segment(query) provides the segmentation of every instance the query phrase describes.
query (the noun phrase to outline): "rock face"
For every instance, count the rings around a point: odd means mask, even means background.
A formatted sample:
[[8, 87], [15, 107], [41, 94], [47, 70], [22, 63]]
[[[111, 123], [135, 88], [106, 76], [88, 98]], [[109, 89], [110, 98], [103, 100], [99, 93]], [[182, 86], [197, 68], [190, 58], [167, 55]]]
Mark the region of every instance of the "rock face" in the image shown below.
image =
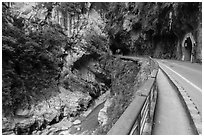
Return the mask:
[[[47, 89], [40, 91], [38, 95], [36, 95], [36, 100], [29, 104], [29, 107], [23, 107], [15, 111], [15, 115], [13, 119], [9, 119], [3, 122], [3, 131], [10, 131], [14, 130], [16, 134], [32, 134], [36, 130], [43, 130], [48, 125], [52, 125], [59, 122], [65, 117], [74, 117], [78, 115], [83, 111], [86, 111], [89, 106], [91, 101], [98, 98], [101, 94], [105, 93], [108, 89], [108, 87], [105, 82], [107, 81], [105, 73], [100, 67], [99, 62], [95, 61], [91, 58], [88, 62], [83, 65], [86, 65], [78, 68], [77, 66], [78, 71], [70, 72], [64, 78], [62, 83], [64, 87], [59, 87], [59, 92], [55, 89]], [[79, 62], [79, 66], [82, 64]], [[12, 126], [11, 123], [15, 123]], [[90, 69], [85, 69], [88, 67]], [[76, 66], [78, 65], [73, 65]]]
[[[58, 93], [50, 91], [43, 95], [39, 95], [39, 96], [42, 100], [36, 103], [37, 104], [32, 104], [30, 108], [18, 109], [16, 112], [16, 117], [15, 115], [13, 119], [9, 118], [3, 117], [3, 124], [2, 129], [5, 133], [5, 131], [10, 131], [14, 130], [16, 135], [17, 134], [32, 134], [32, 131], [37, 130], [35, 129], [39, 130], [45, 128], [47, 125], [56, 123], [60, 121], [64, 117], [68, 117], [77, 115], [81, 109], [86, 109], [88, 108], [83, 108], [86, 107], [87, 107], [91, 100], [91, 97], [87, 94], [80, 92], [71, 92], [61, 87], [60, 88], [60, 94], [58, 91]], [[81, 104], [84, 104], [82, 108]]]
[[[92, 133], [92, 127], [86, 130], [91, 130], [90, 132], [84, 130], [84, 126], [80, 127], [82, 124], [83, 126], [85, 120], [80, 121], [75, 119], [81, 112], [85, 112], [92, 102], [93, 98], [94, 99], [99, 101], [94, 104], [98, 105], [96, 104], [106, 101], [96, 112], [89, 111], [83, 114], [85, 118], [90, 120], [94, 130], [96, 129], [95, 125], [105, 126], [109, 126], [111, 120], [106, 111], [110, 111], [110, 107], [114, 107], [116, 101], [110, 98], [117, 95], [119, 99], [124, 99], [124, 95], [128, 96], [126, 99], [129, 100], [129, 94], [126, 92], [118, 92], [123, 89], [121, 87], [121, 81], [123, 81], [124, 89], [128, 91], [127, 84], [132, 82], [133, 87], [135, 77], [138, 73], [139, 67], [130, 62], [124, 61], [121, 64], [121, 60], [117, 59], [116, 61], [108, 61], [104, 60], [104, 67], [111, 72], [110, 76], [108, 75], [108, 79], [112, 78], [111, 79], [111, 84], [105, 78], [102, 80], [100, 79], [107, 76], [105, 75], [98, 75], [103, 73], [94, 70], [98, 65], [92, 65], [91, 72], [97, 75], [99, 79], [96, 83], [89, 81], [84, 82], [80, 80], [80, 75], [69, 76], [67, 87], [60, 87], [58, 92], [47, 89], [47, 91], [39, 92], [39, 95], [37, 95], [37, 101], [31, 104], [30, 107], [18, 109], [15, 114], [17, 115], [13, 119], [5, 118], [3, 116], [3, 124], [2, 129], [5, 134], [19, 134], [50, 135], [68, 135], [72, 133], [73, 126], [79, 133], [83, 132]], [[99, 97], [95, 98], [91, 96], [92, 91], [98, 93], [99, 93]], [[109, 94], [103, 96], [102, 93], [107, 93], [109, 90]], [[92, 115], [96, 116], [93, 123]], [[110, 91], [110, 85], [115, 89]], [[128, 78], [131, 74], [132, 79]], [[87, 82], [90, 87], [87, 88]], [[124, 78], [123, 73], [126, 74]], [[122, 75], [123, 77], [117, 77]], [[91, 87], [93, 85], [93, 90]], [[103, 59], [101, 62], [103, 63]], [[126, 100], [123, 102], [127, 102]], [[114, 80], [115, 84], [113, 82]]]
[[55, 124], [54, 124], [51, 126], [47, 126], [46, 129], [45, 129], [40, 132], [34, 132], [33, 135], [53, 135], [58, 134], [60, 135], [69, 134], [70, 130], [69, 132], [69, 128], [74, 124], [66, 117], [62, 119], [59, 123]]
[[99, 111], [98, 116], [98, 121], [101, 126], [102, 124], [102, 126], [107, 124], [108, 118], [107, 111], [108, 107], [110, 107], [112, 103], [112, 99], [107, 99], [105, 103], [104, 102], [104, 107]]

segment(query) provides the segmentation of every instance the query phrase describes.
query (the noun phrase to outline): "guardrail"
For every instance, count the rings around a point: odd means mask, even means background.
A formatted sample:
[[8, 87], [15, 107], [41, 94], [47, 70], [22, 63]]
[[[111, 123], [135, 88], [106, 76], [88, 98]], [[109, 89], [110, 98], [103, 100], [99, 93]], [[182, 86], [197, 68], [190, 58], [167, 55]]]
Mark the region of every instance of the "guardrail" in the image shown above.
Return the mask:
[[149, 62], [151, 66], [157, 67], [153, 70], [150, 77], [148, 79], [136, 93], [134, 99], [118, 120], [113, 126], [108, 133], [108, 135], [130, 135], [128, 134], [143, 135], [145, 134], [150, 136], [152, 128], [154, 111], [157, 98], [157, 89], [156, 78], [158, 71], [158, 64], [155, 62], [150, 58], [149, 57]]

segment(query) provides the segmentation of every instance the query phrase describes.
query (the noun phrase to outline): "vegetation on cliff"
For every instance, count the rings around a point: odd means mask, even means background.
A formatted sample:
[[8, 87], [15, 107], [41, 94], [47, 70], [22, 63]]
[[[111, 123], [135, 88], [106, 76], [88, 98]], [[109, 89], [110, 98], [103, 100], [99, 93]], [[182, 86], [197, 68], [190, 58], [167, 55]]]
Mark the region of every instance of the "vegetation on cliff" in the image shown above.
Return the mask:
[[56, 26], [52, 25], [34, 25], [38, 22], [31, 22], [28, 24], [33, 26], [31, 27], [38, 30], [34, 31], [28, 29], [25, 24], [26, 20], [22, 18], [17, 17], [11, 13], [9, 8], [3, 2], [2, 23], [2, 65], [2, 88], [3, 110], [8, 110], [8, 113], [14, 113], [14, 111], [19, 105], [26, 106], [31, 101], [33, 96], [40, 94], [41, 89], [47, 88], [51, 86], [56, 87], [58, 83], [58, 78], [60, 73], [62, 69], [62, 65], [61, 57], [62, 53], [61, 49], [66, 43], [66, 37], [60, 32], [60, 28]]
[[[86, 105], [80, 104], [80, 111], [87, 110], [90, 100], [98, 97], [109, 89], [113, 100], [113, 104], [107, 112], [110, 118], [106, 126], [95, 131], [102, 134], [106, 133], [124, 110], [130, 102], [134, 92], [133, 86], [138, 82], [136, 79], [140, 67], [138, 62], [124, 61], [114, 57], [113, 54], [136, 55], [136, 56], [145, 55], [163, 58], [174, 58], [181, 59], [181, 53], [176, 51], [182, 48], [182, 42], [186, 33], [191, 32], [196, 42], [196, 47], [201, 46], [201, 34], [199, 33], [201, 28], [201, 21], [202, 3], [195, 2], [191, 3], [163, 2], [140, 3], [130, 2], [113, 2], [115, 3], [101, 2], [43, 2], [35, 3], [24, 10], [22, 10], [27, 3], [22, 3], [12, 6], [7, 2], [2, 2], [2, 102], [3, 116], [16, 115], [16, 111], [20, 108], [30, 109], [32, 102], [38, 98], [40, 94], [44, 95], [49, 90], [43, 90], [51, 87], [55, 93], [59, 92], [59, 86], [63, 86], [67, 90], [74, 92], [82, 92], [91, 97]], [[57, 12], [57, 23], [53, 21], [53, 13]], [[202, 61], [196, 55], [195, 60]], [[67, 56], [70, 56], [70, 61]]]

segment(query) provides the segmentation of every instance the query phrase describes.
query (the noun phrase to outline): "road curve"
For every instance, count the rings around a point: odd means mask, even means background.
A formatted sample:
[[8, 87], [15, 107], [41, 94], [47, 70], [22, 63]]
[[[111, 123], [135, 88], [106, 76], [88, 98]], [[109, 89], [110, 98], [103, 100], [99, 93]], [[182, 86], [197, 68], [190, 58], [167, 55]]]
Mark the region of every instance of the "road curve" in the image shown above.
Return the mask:
[[154, 119], [152, 134], [155, 135], [194, 135], [196, 134], [195, 129], [190, 120], [182, 101], [180, 100], [179, 95], [177, 90], [173, 87], [171, 82], [161, 70], [159, 70], [157, 77], [158, 93], [158, 97], [157, 102]]
[[198, 109], [202, 116], [202, 65], [194, 63], [177, 61], [169, 60], [157, 60], [160, 66], [164, 71], [168, 73], [183, 87], [190, 97], [195, 105]]

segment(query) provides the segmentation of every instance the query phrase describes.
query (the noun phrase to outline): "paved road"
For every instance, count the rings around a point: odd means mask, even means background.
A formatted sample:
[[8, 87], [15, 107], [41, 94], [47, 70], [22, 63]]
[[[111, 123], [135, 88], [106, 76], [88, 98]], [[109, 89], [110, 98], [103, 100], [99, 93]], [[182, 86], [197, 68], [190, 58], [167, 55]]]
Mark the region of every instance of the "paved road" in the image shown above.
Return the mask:
[[[155, 113], [153, 129], [152, 133], [155, 135], [177, 135], [182, 134], [182, 135], [186, 134], [190, 135], [191, 134], [197, 134], [191, 121], [188, 113], [186, 113], [186, 110], [182, 101], [178, 96], [178, 94], [175, 88], [165, 75], [160, 71], [158, 74], [157, 79], [159, 92], [158, 90], [158, 98]], [[156, 61], [158, 61], [160, 68], [166, 72], [171, 75], [176, 82], [179, 83], [180, 86], [184, 88], [184, 89], [190, 97], [197, 108], [201, 115], [202, 117], [202, 65], [194, 63], [178, 61], [157, 59]]]
[[186, 90], [188, 94], [195, 104], [202, 116], [202, 65], [194, 63], [178, 61], [168, 60], [157, 60], [160, 66], [165, 71], [166, 71], [171, 74], [174, 79]]
[[155, 135], [195, 135], [196, 133], [194, 129], [187, 113], [186, 112], [182, 102], [179, 97], [177, 92], [169, 80], [160, 69], [157, 76], [158, 94], [157, 105], [156, 107], [154, 121], [152, 134]]

